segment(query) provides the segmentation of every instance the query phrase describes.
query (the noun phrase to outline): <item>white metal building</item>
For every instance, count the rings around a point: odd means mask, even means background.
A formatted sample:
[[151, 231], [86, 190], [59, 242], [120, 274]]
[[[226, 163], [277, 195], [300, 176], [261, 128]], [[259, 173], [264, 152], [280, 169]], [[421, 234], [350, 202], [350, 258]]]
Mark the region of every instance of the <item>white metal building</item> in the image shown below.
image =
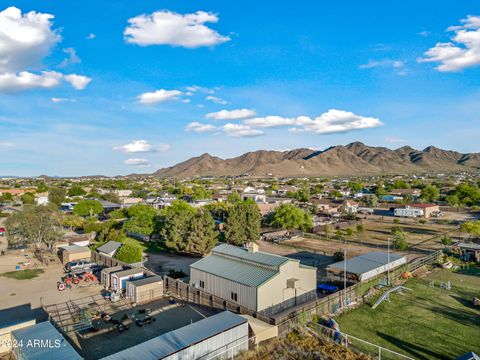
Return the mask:
[[132, 359], [151, 360], [165, 359], [172, 360], [193, 360], [201, 358], [208, 359], [219, 358], [232, 358], [241, 351], [248, 350], [248, 322], [245, 318], [227, 311], [226, 311], [164, 334], [132, 347], [106, 357], [101, 360], [128, 360]]
[[394, 253], [378, 252], [372, 252], [364, 254], [346, 260], [346, 265], [344, 261], [338, 262], [327, 266], [327, 271], [330, 277], [341, 279], [345, 268], [347, 273], [347, 278], [359, 281], [365, 281], [379, 275], [394, 269], [406, 263], [406, 257], [402, 255]]
[[317, 272], [316, 268], [303, 265], [298, 260], [258, 251], [258, 245], [251, 243], [247, 249], [226, 244], [222, 244], [214, 248], [210, 255], [190, 265], [190, 284], [195, 287], [224, 299], [238, 304], [255, 311], [262, 311], [276, 307], [286, 308], [316, 298]]

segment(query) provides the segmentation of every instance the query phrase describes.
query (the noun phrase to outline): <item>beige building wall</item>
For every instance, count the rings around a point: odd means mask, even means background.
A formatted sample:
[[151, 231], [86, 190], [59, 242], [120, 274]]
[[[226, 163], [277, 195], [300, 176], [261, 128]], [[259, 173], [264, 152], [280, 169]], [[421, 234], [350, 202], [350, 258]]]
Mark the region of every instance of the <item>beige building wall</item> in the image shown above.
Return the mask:
[[86, 250], [82, 252], [76, 252], [70, 253], [66, 250], [63, 251], [62, 256], [63, 264], [65, 264], [68, 262], [72, 261], [90, 259], [91, 257], [91, 253], [90, 249], [86, 248]]
[[[316, 289], [317, 284], [316, 273], [316, 269], [307, 267], [300, 267], [298, 262], [294, 261], [289, 261], [280, 267], [280, 272], [275, 276], [258, 288], [258, 306], [257, 311], [260, 311], [282, 302]], [[295, 283], [295, 288], [287, 288], [287, 281], [290, 279], [298, 279]]]
[[[190, 276], [190, 285], [203, 290], [209, 293], [229, 301], [231, 301], [231, 292], [237, 293], [237, 304], [241, 305], [250, 309], [256, 309], [256, 303], [257, 299], [255, 287], [251, 287], [232, 281], [192, 268], [191, 267]], [[200, 281], [204, 281], [206, 287], [202, 288], [200, 287]]]

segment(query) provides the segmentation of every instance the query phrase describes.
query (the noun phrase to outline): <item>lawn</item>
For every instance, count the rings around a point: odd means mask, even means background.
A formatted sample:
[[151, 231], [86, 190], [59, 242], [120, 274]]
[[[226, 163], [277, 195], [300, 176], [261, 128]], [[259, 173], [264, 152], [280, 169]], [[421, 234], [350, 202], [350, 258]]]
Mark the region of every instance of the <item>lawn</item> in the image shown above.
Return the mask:
[[143, 241], [139, 240], [129, 237], [127, 237], [125, 241], [122, 242], [127, 243], [132, 243], [136, 244], [141, 247], [142, 251], [142, 252], [151, 254], [154, 253], [164, 252], [167, 250], [166, 249], [162, 247], [159, 243], [154, 241], [148, 242]]
[[27, 269], [23, 270], [20, 270], [8, 272], [0, 274], [0, 276], [19, 280], [26, 280], [31, 279], [37, 277], [41, 274], [44, 273], [44, 269]]
[[[455, 273], [449, 270], [437, 270], [425, 278], [410, 280], [405, 286], [411, 289], [402, 296], [397, 294], [391, 295], [391, 302], [383, 302], [374, 311], [367, 303], [357, 309], [344, 314], [337, 318], [341, 331], [417, 359], [453, 359], [469, 351], [480, 353], [480, 308], [473, 308], [472, 301], [474, 296], [480, 296], [480, 276]], [[451, 290], [440, 289], [440, 282], [451, 281]], [[435, 288], [430, 286], [430, 281], [434, 281]], [[369, 302], [374, 304], [375, 299]]]

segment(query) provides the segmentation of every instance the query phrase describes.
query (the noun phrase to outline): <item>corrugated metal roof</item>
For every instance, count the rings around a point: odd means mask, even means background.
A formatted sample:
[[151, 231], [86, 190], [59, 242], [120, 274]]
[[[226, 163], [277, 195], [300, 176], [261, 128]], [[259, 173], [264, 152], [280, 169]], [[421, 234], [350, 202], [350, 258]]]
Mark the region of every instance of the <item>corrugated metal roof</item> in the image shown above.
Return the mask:
[[122, 243], [121, 243], [114, 241], [110, 241], [105, 244], [97, 248], [97, 251], [109, 254], [115, 251], [122, 246]]
[[63, 249], [71, 254], [78, 253], [82, 253], [90, 250], [88, 247], [76, 245], [71, 245], [67, 246], [64, 246], [62, 247]]
[[157, 275], [139, 279], [134, 279], [127, 282], [132, 283], [136, 286], [140, 286], [157, 282], [161, 282], [162, 280], [163, 279], [159, 276], [155, 276]]
[[[346, 260], [346, 268], [347, 272], [359, 275], [375, 269], [388, 264], [388, 254], [385, 252], [372, 252], [364, 254]], [[328, 265], [327, 269], [333, 269], [343, 271], [344, 269], [344, 260], [330, 265]], [[390, 263], [405, 257], [403, 255], [392, 253], [390, 253]]]
[[132, 359], [153, 360], [161, 359], [197, 343], [247, 322], [247, 320], [238, 315], [226, 311], [164, 334], [135, 346], [103, 358], [102, 360], [128, 360]]
[[[53, 359], [58, 360], [81, 360], [82, 358], [55, 327], [50, 322], [47, 321], [22, 329], [14, 331], [11, 333], [18, 342], [22, 341], [23, 346], [18, 348], [23, 356], [22, 359], [35, 360], [49, 360]], [[41, 341], [45, 344], [50, 344], [50, 346], [45, 346], [35, 345], [34, 341]], [[27, 344], [32, 344], [32, 346], [27, 346]], [[58, 343], [58, 347], [54, 346]]]
[[190, 265], [190, 267], [202, 271], [242, 284], [253, 287], [257, 287], [278, 273], [279, 271], [245, 262], [221, 256], [214, 253]]
[[458, 245], [456, 246], [467, 249], [480, 250], [480, 244], [472, 243], [468, 243], [460, 242], [454, 245]]
[[250, 252], [246, 249], [239, 247], [227, 244], [221, 244], [214, 248], [211, 253], [215, 254], [224, 255], [234, 257], [243, 260], [256, 263], [262, 265], [274, 267], [278, 267], [283, 264], [289, 261], [293, 260], [282, 256], [281, 256], [258, 251], [259, 252]]

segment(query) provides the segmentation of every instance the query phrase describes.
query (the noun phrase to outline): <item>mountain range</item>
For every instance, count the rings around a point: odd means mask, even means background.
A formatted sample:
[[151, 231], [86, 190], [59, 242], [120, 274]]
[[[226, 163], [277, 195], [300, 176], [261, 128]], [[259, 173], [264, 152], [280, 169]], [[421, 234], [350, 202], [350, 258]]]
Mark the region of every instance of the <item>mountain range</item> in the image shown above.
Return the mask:
[[368, 146], [360, 142], [354, 142], [347, 145], [333, 146], [321, 151], [304, 148], [285, 151], [270, 151], [262, 150], [251, 152], [229, 159], [223, 159], [206, 153], [169, 167], [160, 169], [152, 174], [157, 177], [169, 177], [182, 178], [204, 176], [224, 176], [249, 174], [256, 177], [268, 176], [287, 177], [316, 176], [345, 176], [360, 175], [401, 174], [435, 172], [480, 171], [480, 153], [462, 153], [454, 151], [438, 149], [432, 145], [420, 151], [406, 145], [394, 150], [384, 147], [376, 147]]

